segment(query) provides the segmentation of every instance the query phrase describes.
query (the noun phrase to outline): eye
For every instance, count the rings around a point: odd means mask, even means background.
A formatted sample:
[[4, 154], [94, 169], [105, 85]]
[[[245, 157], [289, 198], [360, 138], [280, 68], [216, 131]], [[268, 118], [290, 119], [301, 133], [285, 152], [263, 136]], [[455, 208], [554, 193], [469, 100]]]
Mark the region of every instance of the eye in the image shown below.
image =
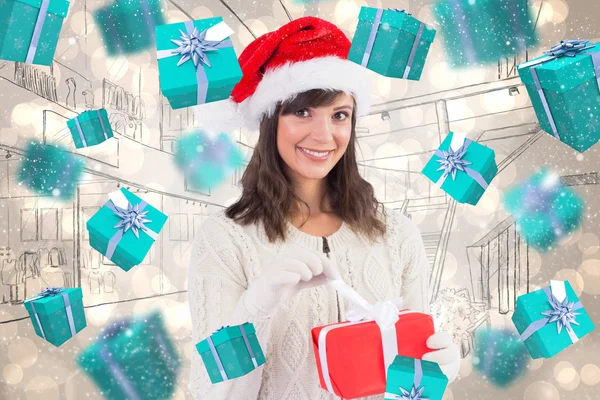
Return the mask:
[[339, 112], [334, 115], [334, 118], [338, 120], [338, 121], [342, 121], [346, 120], [349, 116], [350, 115], [346, 112]]
[[301, 109], [295, 112], [295, 114], [296, 116], [301, 117], [307, 117], [308, 115], [308, 110], [306, 109]]

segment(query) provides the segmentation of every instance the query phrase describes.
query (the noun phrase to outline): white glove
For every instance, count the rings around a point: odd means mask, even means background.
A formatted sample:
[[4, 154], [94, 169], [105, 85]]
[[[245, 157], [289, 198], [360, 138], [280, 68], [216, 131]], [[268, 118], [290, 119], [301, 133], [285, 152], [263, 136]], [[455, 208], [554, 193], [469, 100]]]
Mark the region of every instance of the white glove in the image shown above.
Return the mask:
[[427, 342], [427, 346], [434, 351], [425, 354], [422, 358], [423, 360], [435, 362], [439, 365], [443, 373], [447, 376], [450, 384], [457, 376], [461, 361], [459, 349], [453, 341], [451, 336], [447, 333], [443, 331], [435, 333], [428, 338]]
[[335, 264], [335, 257], [330, 253], [331, 260], [323, 253], [313, 252], [303, 249], [294, 249], [275, 260], [274, 264], [268, 266], [258, 278], [250, 285], [245, 293], [244, 302], [247, 309], [253, 314], [267, 316], [272, 314], [278, 306], [291, 298], [304, 289], [319, 286], [327, 283], [328, 279], [340, 279], [340, 275]]

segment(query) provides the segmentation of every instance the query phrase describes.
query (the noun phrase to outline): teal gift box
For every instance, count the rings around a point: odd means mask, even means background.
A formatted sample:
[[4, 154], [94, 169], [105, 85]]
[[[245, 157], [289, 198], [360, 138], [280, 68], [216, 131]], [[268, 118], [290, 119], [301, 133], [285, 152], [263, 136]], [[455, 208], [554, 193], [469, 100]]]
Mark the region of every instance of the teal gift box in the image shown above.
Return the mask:
[[[494, 150], [465, 138], [462, 150], [454, 151], [450, 148], [455, 134], [450, 132], [421, 172], [433, 182], [437, 184], [441, 182], [441, 188], [458, 202], [476, 205], [488, 186], [495, 176], [498, 170], [495, 160], [495, 154]], [[455, 165], [463, 163], [464, 170], [455, 170], [447, 175], [444, 165]]]
[[0, 16], [2, 20], [0, 24], [0, 59], [43, 65], [51, 65], [64, 19], [67, 14], [70, 2], [63, 0], [5, 0], [0, 2]]
[[261, 348], [252, 323], [246, 323], [241, 325], [228, 327], [223, 327], [206, 339], [198, 343], [196, 346], [198, 352], [201, 356], [212, 383], [218, 383], [223, 381], [233, 379], [245, 375], [265, 363], [265, 357]]
[[538, 39], [535, 33], [534, 24], [535, 19], [528, 7], [528, 2], [524, 0], [443, 0], [436, 3], [433, 7], [434, 14], [442, 32], [442, 41], [450, 64], [456, 66], [466, 66], [478, 64], [488, 64], [497, 63], [500, 58], [507, 57], [512, 57], [517, 53], [523, 53], [538, 43]]
[[529, 353], [533, 359], [552, 357], [576, 342], [595, 329], [593, 322], [568, 281], [551, 281], [551, 285], [535, 291], [518, 297], [512, 320], [520, 335]]
[[151, 48], [155, 43], [155, 27], [166, 23], [160, 0], [120, 0], [97, 10], [94, 14], [97, 25], [101, 33], [108, 54], [112, 56], [122, 54], [135, 54]]
[[[552, 48], [562, 55], [555, 58], [548, 54], [518, 66], [518, 71], [521, 79], [526, 88], [542, 129], [577, 151], [582, 152], [590, 148], [600, 140], [600, 84], [597, 80], [600, 76], [600, 45], [585, 41], [566, 41]], [[561, 53], [560, 47], [572, 42], [579, 42], [578, 51], [574, 51], [570, 54]]]
[[89, 110], [66, 122], [70, 131], [76, 148], [80, 148], [92, 146], [99, 144], [113, 137], [113, 132], [109, 122], [108, 115], [105, 109], [98, 110]]
[[[90, 239], [90, 245], [126, 272], [143, 261], [167, 220], [167, 216], [124, 188], [119, 191], [110, 194], [111, 198], [86, 224]], [[135, 229], [136, 224], [146, 228]], [[121, 205], [114, 203], [115, 196]]]
[[25, 308], [28, 312], [37, 335], [55, 346], [59, 347], [77, 333], [87, 326], [83, 304], [81, 288], [47, 288], [38, 295], [24, 301]]
[[141, 400], [163, 400], [172, 398], [176, 388], [178, 375], [180, 368], [180, 360], [175, 347], [165, 328], [162, 316], [156, 311], [143, 318], [137, 319], [132, 318], [112, 323], [101, 332], [96, 341], [81, 352], [77, 357], [76, 361], [80, 368], [96, 383], [105, 399], [110, 400], [136, 399]]
[[[242, 72], [234, 49], [230, 39], [225, 39], [217, 43], [213, 43], [208, 46], [217, 50], [204, 52], [205, 60], [190, 58], [184, 59], [185, 55], [174, 52], [179, 47], [173, 41], [181, 41], [182, 45], [191, 40], [195, 41], [202, 40], [202, 36], [205, 31], [217, 26], [222, 20], [221, 16], [200, 20], [157, 26], [156, 31], [157, 56], [161, 91], [168, 100], [173, 109], [177, 109], [227, 99], [230, 95], [234, 86], [242, 79]], [[216, 28], [221, 31], [222, 25]]]
[[[406, 12], [397, 10], [386, 10], [363, 6], [360, 11], [358, 24], [352, 41], [352, 45], [348, 55], [348, 59], [371, 70], [387, 77], [402, 78], [412, 80], [419, 80], [431, 45], [434, 39], [436, 31], [418, 20]], [[370, 55], [365, 56], [371, 46]]]
[[448, 379], [441, 370], [437, 363], [397, 355], [388, 369], [386, 388], [384, 399], [389, 400], [416, 399], [441, 400], [448, 384]]
[[503, 203], [508, 212], [514, 215], [519, 233], [530, 246], [542, 252], [550, 250], [560, 239], [576, 230], [580, 226], [584, 208], [584, 203], [578, 194], [568, 187], [561, 184], [558, 175], [552, 173], [546, 168], [535, 174], [524, 183], [508, 190], [503, 199]]

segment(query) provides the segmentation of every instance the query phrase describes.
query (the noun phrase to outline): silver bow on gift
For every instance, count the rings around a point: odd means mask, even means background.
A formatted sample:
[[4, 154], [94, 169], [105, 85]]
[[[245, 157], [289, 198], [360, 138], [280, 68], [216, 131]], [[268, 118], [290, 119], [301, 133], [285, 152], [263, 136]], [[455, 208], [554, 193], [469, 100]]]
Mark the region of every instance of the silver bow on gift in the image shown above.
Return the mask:
[[559, 43], [555, 45], [548, 51], [543, 53], [547, 55], [555, 58], [559, 58], [564, 56], [573, 57], [577, 55], [581, 51], [594, 47], [596, 45], [588, 45], [588, 41], [584, 40], [564, 40]]
[[126, 210], [115, 205], [115, 215], [122, 219], [112, 228], [120, 228], [125, 234], [130, 228], [135, 236], [139, 239], [139, 230], [148, 230], [144, 223], [153, 222], [145, 218], [148, 211], [144, 211], [140, 210], [139, 204], [132, 206], [131, 203], [128, 203], [128, 209]]
[[425, 388], [424, 386], [423, 386], [418, 389], [417, 388], [413, 386], [410, 392], [401, 387], [400, 388], [401, 393], [397, 398], [397, 400], [429, 400], [428, 398], [422, 397], [423, 392]]
[[40, 291], [39, 296], [46, 297], [50, 296], [54, 296], [60, 294], [63, 290], [62, 288], [52, 287], [48, 287], [41, 292]]
[[412, 16], [412, 14], [406, 11], [405, 10], [405, 9], [388, 8], [388, 10], [398, 12], [404, 13], [410, 16], [411, 14]]
[[564, 327], [567, 330], [572, 330], [571, 324], [580, 325], [576, 320], [576, 318], [580, 313], [575, 312], [575, 302], [569, 302], [567, 297], [561, 302], [553, 295], [549, 299], [549, 303], [553, 310], [542, 312], [541, 314], [551, 318], [547, 323], [557, 323], [557, 330], [559, 335]]
[[187, 33], [180, 30], [181, 36], [181, 40], [170, 39], [171, 41], [179, 47], [173, 51], [173, 54], [180, 54], [182, 56], [177, 65], [178, 67], [191, 59], [193, 62], [195, 67], [197, 67], [199, 62], [201, 62], [211, 68], [210, 62], [206, 54], [206, 52], [219, 50], [215, 47], [222, 42], [220, 41], [210, 41], [205, 39], [207, 33], [207, 29], [200, 32], [195, 26], [191, 33]]
[[467, 149], [467, 147], [463, 145], [455, 152], [451, 147], [446, 151], [444, 150], [440, 150], [441, 154], [441, 158], [436, 161], [442, 165], [436, 171], [444, 171], [442, 177], [447, 177], [445, 176], [451, 175], [453, 180], [455, 180], [457, 171], [461, 171], [465, 172], [465, 167], [468, 165], [472, 164], [472, 163], [463, 159]]

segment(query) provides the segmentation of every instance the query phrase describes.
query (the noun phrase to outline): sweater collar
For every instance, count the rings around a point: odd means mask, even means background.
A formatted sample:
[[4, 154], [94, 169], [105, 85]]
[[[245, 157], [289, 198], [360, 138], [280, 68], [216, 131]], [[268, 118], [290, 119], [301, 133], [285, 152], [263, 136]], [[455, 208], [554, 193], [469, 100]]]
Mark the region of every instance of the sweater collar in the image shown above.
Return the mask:
[[[287, 223], [287, 229], [288, 241], [293, 242], [302, 247], [321, 252], [323, 251], [323, 236], [317, 236], [306, 233], [298, 229], [289, 221]], [[344, 221], [340, 228], [334, 233], [326, 237], [327, 242], [331, 251], [339, 251], [347, 248], [353, 241], [356, 237], [356, 235]]]

